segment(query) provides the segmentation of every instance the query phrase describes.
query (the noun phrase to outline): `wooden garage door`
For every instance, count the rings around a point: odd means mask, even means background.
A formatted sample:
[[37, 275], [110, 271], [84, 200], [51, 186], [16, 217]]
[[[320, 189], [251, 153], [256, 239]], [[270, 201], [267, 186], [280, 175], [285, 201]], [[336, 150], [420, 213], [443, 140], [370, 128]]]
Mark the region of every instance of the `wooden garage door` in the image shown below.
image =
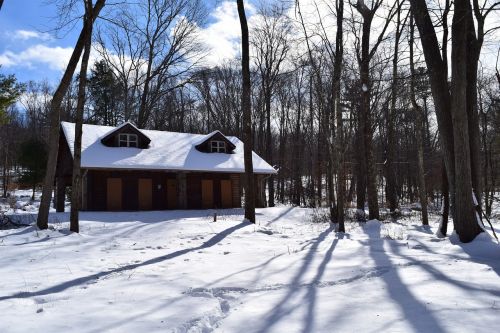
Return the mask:
[[167, 205], [168, 209], [176, 209], [177, 207], [177, 183], [176, 179], [167, 179]]
[[148, 179], [140, 178], [138, 184], [139, 211], [140, 210], [151, 210], [152, 208], [152, 179]]
[[222, 208], [231, 208], [232, 206], [232, 191], [231, 180], [222, 180], [220, 181], [221, 185], [221, 200]]
[[122, 178], [107, 178], [107, 210], [112, 211], [117, 211], [122, 210]]
[[209, 208], [213, 208], [213, 181], [211, 180], [202, 180], [202, 207], [206, 209]]

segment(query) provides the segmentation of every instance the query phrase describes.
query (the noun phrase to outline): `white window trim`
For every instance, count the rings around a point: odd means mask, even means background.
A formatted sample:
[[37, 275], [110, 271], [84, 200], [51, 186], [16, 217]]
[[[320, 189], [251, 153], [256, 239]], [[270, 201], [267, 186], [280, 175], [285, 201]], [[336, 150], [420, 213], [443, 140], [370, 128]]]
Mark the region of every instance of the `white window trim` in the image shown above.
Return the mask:
[[210, 143], [210, 151], [213, 153], [226, 153], [226, 142], [218, 140], [212, 140]]
[[138, 148], [138, 138], [137, 134], [121, 133], [119, 135], [118, 141], [119, 139], [119, 147], [131, 147]]

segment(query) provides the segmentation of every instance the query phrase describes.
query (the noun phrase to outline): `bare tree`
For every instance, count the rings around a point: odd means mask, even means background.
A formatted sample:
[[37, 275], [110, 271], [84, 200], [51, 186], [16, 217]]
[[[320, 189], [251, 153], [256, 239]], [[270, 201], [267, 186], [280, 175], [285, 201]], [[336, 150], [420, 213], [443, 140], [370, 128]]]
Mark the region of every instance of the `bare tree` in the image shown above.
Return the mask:
[[238, 11], [242, 35], [241, 44], [242, 42], [242, 75], [243, 79], [242, 86], [242, 95], [243, 129], [245, 175], [245, 218], [255, 224], [255, 197], [254, 178], [252, 156], [252, 138], [251, 101], [251, 86], [249, 60], [249, 40], [248, 27], [243, 0], [237, 0]]
[[451, 95], [448, 84], [447, 71], [441, 55], [434, 27], [430, 17], [428, 8], [424, 0], [410, 0], [411, 6], [420, 35], [426, 63], [429, 70], [431, 86], [438, 124], [441, 142], [450, 188], [452, 212], [455, 229], [462, 242], [470, 242], [481, 232], [473, 205], [472, 195], [473, 191], [473, 169], [471, 165], [471, 149], [470, 140], [476, 140], [470, 136], [476, 136], [476, 131], [471, 128], [469, 120], [468, 109], [470, 96], [467, 92], [468, 76], [467, 62], [468, 56], [467, 45], [472, 22], [466, 18], [471, 9], [467, 0], [455, 0], [455, 5], [452, 26], [452, 68]]
[[[379, 219], [379, 212], [377, 188], [377, 173], [372, 144], [373, 136], [373, 128], [371, 110], [371, 92], [372, 86], [370, 76], [370, 63], [382, 41], [391, 20], [397, 11], [395, 9], [396, 3], [390, 8], [380, 33], [374, 44], [370, 47], [372, 23], [376, 13], [382, 5], [383, 0], [372, 0], [370, 8], [365, 4], [363, 0], [359, 0], [352, 6], [362, 15], [361, 37], [354, 28], [355, 35], [355, 43], [356, 55], [359, 67], [360, 74], [361, 96], [359, 123], [359, 131], [363, 133], [359, 143], [363, 145], [364, 151], [359, 152], [365, 155], [357, 161], [365, 166], [361, 169], [366, 173], [366, 186], [368, 197], [369, 219]], [[363, 193], [364, 191], [363, 183], [358, 181], [359, 188], [357, 190], [359, 196], [364, 197]], [[358, 209], [364, 209], [364, 202], [358, 201]], [[358, 178], [364, 177], [360, 172]]]
[[94, 17], [92, 0], [85, 0], [84, 30], [85, 36], [85, 42], [80, 71], [79, 76], [78, 99], [77, 103], [75, 123], [75, 135], [73, 159], [72, 182], [71, 202], [70, 225], [70, 231], [79, 233], [79, 210], [81, 205], [82, 191], [81, 162], [81, 156], [82, 134], [84, 108], [86, 95], [85, 94], [87, 82], [87, 71], [92, 42], [92, 30]]
[[343, 109], [341, 102], [341, 85], [343, 54], [343, 34], [344, 0], [336, 0], [335, 6], [336, 8], [336, 29], [337, 27], [335, 45], [336, 43], [333, 73], [333, 90], [332, 94], [334, 98], [334, 103], [336, 122], [336, 149], [338, 165], [337, 169], [338, 174], [337, 183], [337, 215], [336, 220], [339, 225], [338, 230], [340, 232], [345, 232], [344, 219], [345, 182], [345, 159]]
[[[131, 97], [139, 100], [135, 119], [138, 127], [142, 128], [146, 127], [152, 109], [164, 95], [186, 83], [186, 74], [199, 63], [203, 55], [203, 49], [198, 40], [198, 26], [203, 20], [205, 14], [203, 3], [199, 0], [146, 0], [136, 3], [124, 4], [112, 23], [116, 24], [101, 33], [99, 50], [114, 69], [118, 72], [124, 87], [130, 87], [135, 94]], [[110, 37], [110, 45], [116, 56], [108, 53], [106, 35]]]
[[418, 179], [419, 198], [420, 200], [422, 216], [422, 225], [428, 225], [427, 196], [425, 180], [423, 137], [423, 128], [424, 114], [421, 106], [417, 104], [415, 89], [415, 82], [416, 78], [414, 62], [414, 29], [413, 16], [410, 19], [410, 40], [409, 38], [410, 50], [409, 55], [411, 76], [410, 81], [410, 97], [412, 108], [416, 115], [415, 124], [415, 134], [417, 143]]
[[[284, 7], [272, 6], [269, 8], [264, 7], [261, 10], [262, 23], [256, 27], [251, 41], [256, 53], [255, 60], [260, 76], [261, 83], [264, 102], [266, 125], [265, 143], [265, 156], [268, 163], [273, 164], [272, 138], [271, 115], [271, 103], [275, 86], [290, 47], [289, 43], [290, 25], [289, 19], [284, 14]], [[268, 180], [268, 188], [269, 192], [268, 205], [272, 208], [275, 204], [275, 189], [274, 184], [275, 178], [272, 174]]]
[[[51, 103], [50, 117], [49, 150], [48, 160], [41, 201], [37, 218], [37, 226], [41, 229], [48, 229], [48, 218], [57, 160], [59, 139], [61, 104], [68, 88], [71, 83], [72, 77], [78, 63], [84, 47], [86, 38], [85, 27], [83, 27], [60, 83], [53, 96]], [[97, 0], [93, 8], [93, 20], [96, 19], [105, 4], [105, 0]]]
[[396, 3], [396, 22], [394, 34], [394, 49], [392, 63], [392, 74], [391, 95], [389, 111], [387, 119], [387, 151], [386, 166], [387, 192], [386, 194], [389, 205], [390, 212], [394, 213], [398, 207], [398, 202], [396, 186], [396, 174], [395, 155], [396, 147], [395, 126], [397, 94], [398, 82], [398, 70], [400, 58], [399, 55], [400, 50], [399, 45], [401, 41], [402, 34], [405, 26], [406, 18], [402, 19], [402, 6], [405, 0], [397, 0]]

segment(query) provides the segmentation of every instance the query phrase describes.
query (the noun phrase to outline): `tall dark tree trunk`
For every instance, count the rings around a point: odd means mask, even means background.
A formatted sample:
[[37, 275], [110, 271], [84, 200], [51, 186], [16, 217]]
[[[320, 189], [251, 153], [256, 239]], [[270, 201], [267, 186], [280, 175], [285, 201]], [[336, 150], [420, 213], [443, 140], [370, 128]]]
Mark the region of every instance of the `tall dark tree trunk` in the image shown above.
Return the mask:
[[451, 103], [455, 153], [455, 204], [453, 217], [456, 231], [463, 242], [471, 242], [481, 231], [477, 221], [472, 199], [472, 176], [471, 151], [470, 142], [475, 139], [470, 137], [475, 135], [475, 131], [469, 128], [468, 113], [468, 87], [467, 77], [468, 55], [467, 46], [469, 26], [472, 22], [463, 19], [471, 9], [470, 4], [467, 0], [455, 0], [455, 10], [452, 25], [452, 78]]
[[392, 73], [391, 96], [389, 112], [387, 119], [387, 148], [386, 167], [387, 189], [386, 195], [390, 212], [394, 213], [398, 207], [398, 202], [397, 198], [396, 185], [395, 159], [396, 145], [395, 130], [394, 125], [396, 114], [397, 91], [398, 81], [399, 45], [403, 28], [401, 22], [401, 5], [399, 0], [397, 2], [396, 27], [394, 43], [394, 47]]
[[[266, 148], [267, 162], [273, 165], [272, 135], [271, 122], [271, 87], [266, 87], [265, 98], [266, 125]], [[269, 194], [268, 203], [268, 207], [275, 207], [275, 199], [274, 201], [275, 194], [274, 179], [276, 178], [272, 174], [268, 179], [268, 196]]]
[[365, 152], [363, 140], [363, 130], [365, 126], [364, 118], [361, 114], [362, 110], [358, 110], [356, 137], [355, 139], [356, 143], [357, 151], [355, 155], [356, 163], [356, 167], [355, 171], [356, 175], [356, 207], [358, 211], [359, 218], [364, 218], [364, 211], [366, 199], [366, 171]]
[[[59, 139], [60, 123], [61, 105], [65, 95], [71, 83], [72, 77], [81, 56], [85, 43], [85, 27], [83, 27], [71, 56], [67, 67], [59, 85], [54, 94], [51, 102], [49, 120], [50, 125], [49, 138], [49, 148], [48, 159], [41, 200], [37, 220], [37, 226], [41, 229], [48, 229], [48, 218], [56, 168], [58, 151]], [[105, 0], [98, 0], [93, 8], [93, 18], [94, 22], [105, 4]]]
[[415, 84], [415, 79], [414, 54], [414, 30], [413, 17], [410, 18], [410, 51], [409, 55], [410, 61], [410, 71], [411, 75], [410, 84], [410, 97], [413, 110], [416, 116], [415, 123], [415, 132], [417, 147], [418, 184], [419, 200], [421, 205], [422, 221], [422, 225], [428, 225], [428, 213], [425, 177], [424, 159], [423, 136], [423, 131], [424, 113], [421, 107], [416, 101]]
[[363, 138], [364, 152], [365, 156], [364, 160], [366, 175], [366, 186], [368, 198], [369, 219], [379, 219], [379, 212], [377, 186], [377, 170], [373, 150], [373, 138], [372, 119], [370, 102], [371, 98], [370, 65], [370, 41], [371, 25], [375, 12], [367, 8], [364, 4], [359, 4], [363, 1], [358, 1], [358, 10], [363, 17], [360, 57], [358, 59], [360, 71], [361, 96], [360, 103], [360, 128], [363, 134]]
[[442, 237], [445, 237], [447, 233], [447, 230], [450, 206], [448, 181], [446, 169], [444, 165], [444, 161], [443, 160], [442, 171], [442, 190], [443, 200], [442, 215], [440, 227], [440, 233]]
[[419, 32], [425, 59], [429, 74], [431, 88], [439, 131], [441, 145], [449, 183], [450, 197], [452, 212], [454, 207], [455, 179], [453, 125], [452, 126], [450, 96], [448, 82], [446, 61], [443, 61], [433, 24], [430, 17], [425, 0], [410, 0], [412, 13]]
[[416, 23], [420, 33], [426, 63], [429, 70], [431, 86], [435, 107], [449, 184], [452, 213], [456, 232], [462, 242], [470, 242], [481, 232], [472, 200], [472, 180], [471, 149], [470, 140], [476, 140], [470, 137], [475, 135], [476, 131], [470, 128], [468, 110], [469, 103], [467, 69], [469, 53], [468, 45], [471, 20], [466, 19], [471, 10], [470, 3], [466, 0], [456, 0], [455, 4], [452, 28], [452, 68], [451, 97], [448, 88], [445, 65], [441, 56], [434, 28], [431, 21], [425, 0], [410, 0]]
[[242, 111], [243, 115], [244, 147], [245, 181], [245, 218], [255, 224], [255, 192], [253, 167], [252, 156], [252, 131], [251, 108], [251, 87], [249, 61], [249, 42], [248, 27], [243, 0], [237, 0], [237, 4], [242, 36]]
[[343, 58], [343, 24], [344, 2], [343, 0], [336, 0], [336, 8], [337, 20], [336, 25], [337, 29], [336, 34], [336, 47], [334, 65], [333, 92], [336, 123], [336, 150], [338, 164], [337, 171], [337, 213], [336, 220], [338, 224], [338, 232], [345, 232], [344, 219], [345, 184], [346, 179], [345, 175], [344, 152], [344, 142], [343, 115], [341, 103], [341, 88], [340, 84]]
[[84, 19], [85, 39], [85, 45], [81, 63], [81, 66], [79, 78], [78, 99], [77, 103], [75, 125], [75, 136], [73, 160], [72, 183], [70, 222], [70, 231], [79, 233], [79, 210], [81, 205], [82, 193], [81, 170], [81, 155], [82, 135], [83, 117], [85, 102], [85, 95], [87, 80], [87, 71], [91, 48], [92, 42], [92, 30], [93, 24], [92, 1], [88, 0], [85, 3], [86, 11]]

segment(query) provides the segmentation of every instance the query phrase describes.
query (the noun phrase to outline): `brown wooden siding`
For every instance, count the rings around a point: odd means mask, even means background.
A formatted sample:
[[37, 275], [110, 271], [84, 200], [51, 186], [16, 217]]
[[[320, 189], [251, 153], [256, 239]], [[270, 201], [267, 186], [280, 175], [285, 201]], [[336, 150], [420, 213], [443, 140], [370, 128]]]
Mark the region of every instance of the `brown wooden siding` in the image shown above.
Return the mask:
[[[140, 210], [139, 187], [139, 179], [147, 179], [151, 180], [152, 190], [152, 201], [150, 209], [156, 210], [179, 209], [180, 200], [179, 193], [180, 189], [176, 173], [171, 172], [132, 170], [100, 170], [90, 169], [87, 174], [87, 210], [107, 210], [107, 201], [108, 197], [107, 188], [107, 178], [120, 178], [122, 181], [122, 210], [129, 211], [133, 211]], [[192, 172], [186, 174], [186, 197], [188, 209], [203, 209], [202, 192], [202, 180], [210, 180], [212, 183], [212, 208], [222, 208], [225, 206], [222, 199], [221, 180], [225, 180], [227, 185], [230, 181], [231, 197], [231, 203], [230, 207], [241, 207], [241, 195], [240, 174], [208, 173], [200, 173]]]
[[187, 209], [201, 209], [202, 207], [201, 186], [201, 182], [202, 178], [201, 174], [188, 174], [186, 179], [187, 187]]

